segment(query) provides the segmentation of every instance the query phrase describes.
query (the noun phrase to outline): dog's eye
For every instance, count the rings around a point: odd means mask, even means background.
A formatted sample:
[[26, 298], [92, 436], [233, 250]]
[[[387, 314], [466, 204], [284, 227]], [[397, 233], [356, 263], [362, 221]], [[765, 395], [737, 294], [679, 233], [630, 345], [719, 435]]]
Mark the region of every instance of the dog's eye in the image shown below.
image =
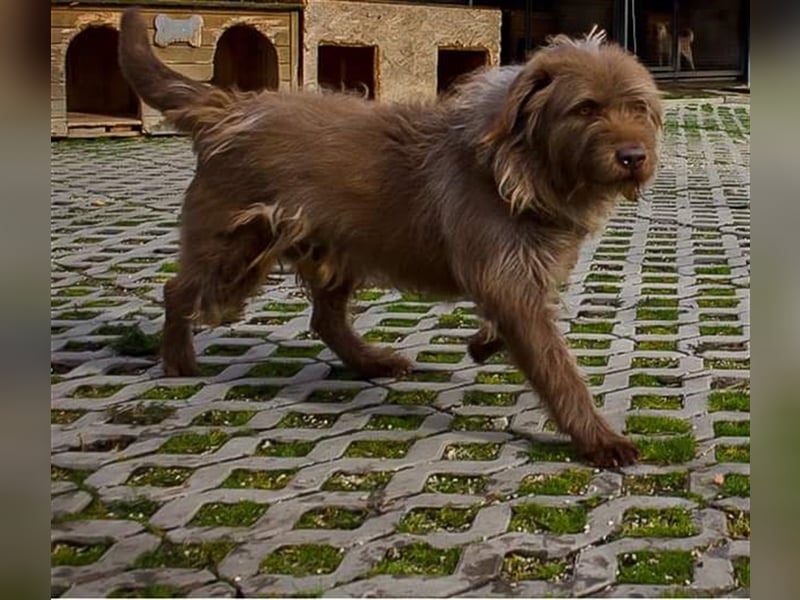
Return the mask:
[[589, 101], [581, 103], [576, 109], [576, 113], [580, 116], [585, 117], [590, 117], [596, 115], [600, 109], [596, 103]]

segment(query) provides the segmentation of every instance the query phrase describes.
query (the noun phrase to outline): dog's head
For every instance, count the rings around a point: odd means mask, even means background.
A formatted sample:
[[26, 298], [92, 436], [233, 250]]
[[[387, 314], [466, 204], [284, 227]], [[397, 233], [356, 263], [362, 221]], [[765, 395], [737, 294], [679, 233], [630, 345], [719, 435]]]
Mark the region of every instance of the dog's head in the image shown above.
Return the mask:
[[615, 44], [605, 43], [605, 33], [594, 30], [586, 38], [578, 40], [562, 36], [555, 37], [548, 46], [535, 53], [510, 84], [500, 111], [484, 140], [493, 150], [495, 175], [502, 194], [517, 211], [535, 205], [551, 212], [571, 203], [588, 202], [598, 195], [615, 197], [620, 193], [632, 200], [636, 198], [639, 189], [651, 180], [655, 172], [662, 119], [662, 109], [654, 79], [635, 57]]

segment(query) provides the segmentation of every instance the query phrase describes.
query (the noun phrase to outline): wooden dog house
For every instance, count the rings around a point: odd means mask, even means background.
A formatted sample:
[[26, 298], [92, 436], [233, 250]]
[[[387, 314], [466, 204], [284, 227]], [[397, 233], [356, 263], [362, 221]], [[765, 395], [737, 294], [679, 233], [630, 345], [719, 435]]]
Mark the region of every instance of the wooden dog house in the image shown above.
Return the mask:
[[89, 137], [137, 135], [143, 132], [152, 134], [169, 132], [158, 112], [140, 102], [121, 75], [117, 60], [118, 29], [120, 16], [127, 5], [139, 5], [150, 25], [155, 52], [169, 66], [192, 78], [245, 89], [296, 89], [299, 83], [299, 33], [302, 4], [299, 0], [242, 1], [208, 0], [95, 0], [91, 2], [77, 2], [73, 0], [51, 0], [51, 137]]

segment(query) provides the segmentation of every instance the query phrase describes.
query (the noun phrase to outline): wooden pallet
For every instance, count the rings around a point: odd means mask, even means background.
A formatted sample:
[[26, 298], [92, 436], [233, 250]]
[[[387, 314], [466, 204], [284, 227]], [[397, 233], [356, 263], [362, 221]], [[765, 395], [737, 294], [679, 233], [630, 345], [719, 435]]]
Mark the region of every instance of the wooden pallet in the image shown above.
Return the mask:
[[68, 138], [127, 137], [141, 135], [142, 119], [96, 114], [69, 112], [67, 118]]

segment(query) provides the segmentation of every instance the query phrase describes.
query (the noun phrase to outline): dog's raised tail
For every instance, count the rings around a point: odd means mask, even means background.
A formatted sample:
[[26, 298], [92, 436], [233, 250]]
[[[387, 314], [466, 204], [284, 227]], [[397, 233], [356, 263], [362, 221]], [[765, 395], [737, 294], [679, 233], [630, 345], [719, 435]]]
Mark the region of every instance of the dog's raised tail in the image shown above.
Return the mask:
[[195, 106], [205, 99], [214, 88], [210, 85], [193, 80], [167, 67], [154, 55], [148, 36], [147, 24], [137, 8], [133, 7], [126, 10], [121, 17], [119, 48], [119, 62], [123, 75], [136, 93], [149, 105], [157, 109], [176, 122], [182, 128], [191, 129], [191, 123], [182, 122], [180, 113], [185, 109]]

